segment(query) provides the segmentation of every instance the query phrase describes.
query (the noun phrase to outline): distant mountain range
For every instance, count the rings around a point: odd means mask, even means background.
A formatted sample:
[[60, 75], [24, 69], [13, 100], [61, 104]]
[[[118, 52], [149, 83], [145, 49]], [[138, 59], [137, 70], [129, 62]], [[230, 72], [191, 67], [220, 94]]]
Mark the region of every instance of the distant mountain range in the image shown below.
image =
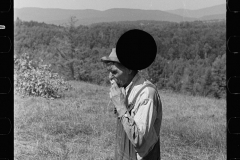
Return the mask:
[[78, 20], [77, 24], [88, 25], [93, 23], [106, 22], [126, 21], [149, 20], [162, 21], [179, 22], [186, 21], [203, 20], [226, 19], [226, 4], [224, 4], [215, 6], [196, 10], [189, 10], [181, 9], [165, 11], [155, 10], [128, 9], [120, 8], [116, 8], [110, 9], [103, 11], [94, 10], [90, 9], [82, 10], [57, 9], [53, 9], [33, 8], [33, 7], [17, 9], [16, 7], [14, 10], [14, 21], [17, 17], [25, 21], [34, 21], [43, 22], [51, 24], [62, 25], [66, 24], [69, 20], [71, 16], [75, 16]]
[[221, 4], [223, 5], [218, 5], [214, 6], [201, 9], [195, 10], [181, 9], [171, 10], [165, 11], [167, 12], [175, 14], [186, 17], [199, 18], [207, 16], [218, 15], [224, 15], [222, 14], [226, 15], [226, 4]]

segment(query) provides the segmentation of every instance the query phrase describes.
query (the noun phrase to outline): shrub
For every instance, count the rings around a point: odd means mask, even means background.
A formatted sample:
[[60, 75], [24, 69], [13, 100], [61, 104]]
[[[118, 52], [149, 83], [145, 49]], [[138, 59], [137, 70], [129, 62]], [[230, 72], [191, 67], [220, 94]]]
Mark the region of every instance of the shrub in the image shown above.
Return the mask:
[[61, 97], [60, 93], [67, 90], [70, 90], [71, 88], [70, 84], [68, 83], [61, 77], [56, 73], [52, 73], [51, 70], [51, 66], [49, 65], [44, 65], [41, 60], [40, 62], [39, 62], [31, 60], [31, 59], [27, 53], [26, 53], [18, 57], [14, 57], [14, 72], [15, 76], [14, 82], [15, 90], [19, 95], [24, 96], [40, 96], [46, 98], [57, 98]]

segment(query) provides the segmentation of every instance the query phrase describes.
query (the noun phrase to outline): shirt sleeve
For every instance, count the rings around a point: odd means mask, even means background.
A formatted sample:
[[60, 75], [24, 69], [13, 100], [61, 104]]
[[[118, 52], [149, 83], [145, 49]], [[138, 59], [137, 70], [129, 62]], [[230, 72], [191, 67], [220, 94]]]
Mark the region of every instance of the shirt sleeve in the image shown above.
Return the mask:
[[158, 100], [154, 98], [157, 96], [154, 96], [148, 93], [144, 93], [139, 99], [140, 99], [138, 104], [136, 101], [136, 105], [139, 105], [134, 107], [138, 108], [137, 113], [136, 111], [135, 115], [130, 115], [127, 111], [127, 116], [123, 116], [122, 119], [122, 123], [125, 131], [128, 137], [134, 146], [137, 152], [143, 155], [147, 154], [147, 152], [152, 145], [158, 140], [158, 137], [155, 131], [154, 127], [154, 123], [156, 119], [157, 115], [156, 105], [155, 105], [154, 101], [158, 101]]

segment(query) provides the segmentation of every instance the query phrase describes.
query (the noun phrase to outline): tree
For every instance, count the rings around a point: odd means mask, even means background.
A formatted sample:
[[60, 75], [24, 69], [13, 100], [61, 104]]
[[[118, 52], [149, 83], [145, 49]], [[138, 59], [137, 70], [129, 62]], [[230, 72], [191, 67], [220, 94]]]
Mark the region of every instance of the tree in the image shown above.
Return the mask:
[[191, 67], [190, 68], [189, 66], [185, 68], [184, 71], [181, 82], [182, 84], [181, 88], [181, 92], [185, 93], [189, 93], [190, 94], [193, 88], [192, 84], [193, 85], [191, 82], [192, 82], [192, 78], [191, 76], [192, 72]]
[[212, 96], [212, 87], [213, 89], [212, 85], [213, 81], [212, 72], [210, 67], [206, 68], [206, 69], [204, 77], [204, 80], [202, 84], [203, 87], [203, 91], [202, 95], [205, 96]]
[[182, 83], [181, 81], [184, 71], [185, 65], [187, 64], [185, 64], [183, 59], [182, 58], [174, 60], [170, 64], [169, 62], [170, 68], [168, 69], [170, 69], [168, 81], [167, 79], [166, 83], [166, 87], [175, 91], [179, 92], [181, 88]]
[[59, 67], [60, 72], [66, 72], [64, 73], [63, 73], [67, 79], [72, 79], [70, 80], [76, 79], [75, 72], [76, 74], [76, 67], [74, 66], [81, 64], [82, 60], [79, 58], [76, 57], [80, 54], [81, 54], [80, 49], [77, 42], [78, 36], [77, 27], [75, 26], [77, 21], [76, 17], [70, 17], [70, 19], [68, 23], [64, 29], [63, 36], [62, 38], [57, 37], [53, 40], [51, 45], [55, 46], [52, 49], [55, 54], [58, 57], [56, 62], [53, 62]]
[[217, 57], [213, 64], [212, 69], [212, 73], [213, 79], [214, 81], [212, 85], [214, 89], [214, 95], [216, 98], [220, 98], [225, 97], [226, 91], [226, 54], [223, 55], [218, 57]]
[[163, 79], [162, 75], [164, 66], [166, 65], [166, 60], [159, 55], [157, 55], [155, 61], [150, 67], [145, 70], [147, 70], [147, 74], [150, 79], [153, 83], [156, 83], [158, 87], [162, 88], [163, 86], [162, 87], [163, 82], [162, 84]]
[[204, 54], [204, 58], [205, 60], [208, 56], [208, 52], [213, 48], [207, 43], [203, 45], [205, 46], [203, 48]]

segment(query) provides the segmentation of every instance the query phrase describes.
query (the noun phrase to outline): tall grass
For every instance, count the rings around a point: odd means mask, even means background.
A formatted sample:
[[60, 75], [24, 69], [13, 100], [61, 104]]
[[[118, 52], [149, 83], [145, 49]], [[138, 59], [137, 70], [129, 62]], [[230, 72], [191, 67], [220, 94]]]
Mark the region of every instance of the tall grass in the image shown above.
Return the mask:
[[[111, 160], [114, 156], [115, 134], [115, 124], [116, 120], [113, 114], [113, 107], [106, 108], [109, 100], [108, 88], [81, 82], [72, 82], [74, 90], [65, 92], [61, 99], [50, 100], [42, 98], [32, 97], [26, 98], [14, 97], [14, 118], [15, 122], [14, 129], [14, 142], [15, 148], [14, 155], [15, 159], [43, 159], [56, 160], [54, 159], [71, 160], [79, 159], [88, 160]], [[225, 134], [226, 124], [226, 120], [225, 116], [226, 110], [226, 101], [197, 97], [187, 96], [159, 91], [163, 105], [163, 118], [160, 136], [161, 138], [161, 156], [163, 160], [193, 159], [194, 160], [222, 160], [226, 159], [226, 138]]]

